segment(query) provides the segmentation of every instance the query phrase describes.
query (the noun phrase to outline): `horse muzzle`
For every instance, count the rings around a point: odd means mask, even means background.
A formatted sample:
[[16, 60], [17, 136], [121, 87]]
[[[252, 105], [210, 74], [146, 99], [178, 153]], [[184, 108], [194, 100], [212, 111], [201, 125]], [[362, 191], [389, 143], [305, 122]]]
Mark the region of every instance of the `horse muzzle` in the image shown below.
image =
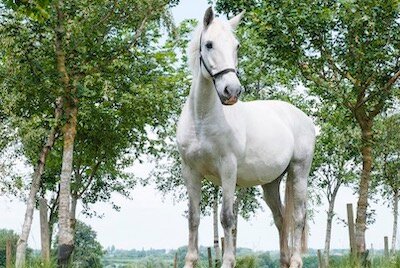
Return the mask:
[[238, 96], [231, 96], [230, 98], [223, 101], [222, 102], [223, 105], [231, 105], [235, 104], [238, 100]]

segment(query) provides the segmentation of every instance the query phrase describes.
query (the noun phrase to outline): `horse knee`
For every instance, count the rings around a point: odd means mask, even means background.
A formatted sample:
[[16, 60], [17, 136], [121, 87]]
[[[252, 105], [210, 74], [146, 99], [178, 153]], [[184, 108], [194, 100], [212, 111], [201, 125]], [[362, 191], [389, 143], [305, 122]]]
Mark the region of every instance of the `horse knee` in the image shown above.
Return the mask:
[[232, 211], [224, 210], [223, 210], [221, 214], [221, 223], [224, 229], [225, 228], [230, 228], [234, 226], [234, 223], [235, 219], [234, 215]]

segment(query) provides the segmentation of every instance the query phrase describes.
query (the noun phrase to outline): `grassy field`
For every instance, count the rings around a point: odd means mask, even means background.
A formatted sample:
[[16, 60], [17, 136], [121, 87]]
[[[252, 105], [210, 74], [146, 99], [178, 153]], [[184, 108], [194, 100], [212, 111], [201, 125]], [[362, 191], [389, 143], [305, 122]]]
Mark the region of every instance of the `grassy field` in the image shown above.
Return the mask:
[[[126, 258], [112, 258], [107, 260], [111, 263], [104, 267], [127, 268], [169, 268], [173, 267], [173, 260], [167, 260], [161, 261], [156, 259], [143, 261]], [[258, 255], [250, 255], [248, 256], [242, 256], [237, 258], [237, 263], [236, 268], [279, 268], [279, 261], [276, 259], [271, 261], [267, 261]], [[400, 268], [400, 256], [394, 257], [389, 259], [382, 256], [376, 256], [370, 260], [371, 264], [370, 268]], [[350, 259], [349, 256], [333, 256], [330, 265], [331, 268], [360, 268], [363, 267]], [[309, 256], [303, 258], [304, 264], [303, 268], [318, 268], [318, 260], [316, 256]], [[203, 260], [198, 264], [197, 268], [209, 268], [208, 263]], [[181, 263], [178, 267], [184, 267]]]

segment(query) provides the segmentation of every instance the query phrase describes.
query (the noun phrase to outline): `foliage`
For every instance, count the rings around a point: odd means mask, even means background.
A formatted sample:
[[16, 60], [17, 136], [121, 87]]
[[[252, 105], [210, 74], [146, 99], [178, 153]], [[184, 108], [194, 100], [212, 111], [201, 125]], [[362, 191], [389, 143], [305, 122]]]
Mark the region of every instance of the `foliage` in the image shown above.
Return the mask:
[[[399, 1], [387, 1], [383, 3], [379, 1], [293, 1], [289, 2], [279, 1], [259, 1], [247, 0], [241, 1], [219, 0], [216, 5], [218, 10], [230, 13], [236, 12], [241, 9], [246, 9], [247, 26], [258, 33], [260, 42], [264, 48], [265, 53], [278, 60], [273, 63], [290, 71], [297, 70], [298, 74], [302, 72], [308, 79], [304, 80], [307, 86], [311, 86], [315, 82], [327, 82], [318, 89], [320, 96], [340, 103], [345, 100], [353, 102], [357, 97], [354, 79], [360, 82], [364, 82], [370, 79], [367, 90], [371, 93], [383, 88], [393, 73], [398, 70], [399, 44]], [[374, 93], [370, 98], [378, 99], [384, 97]]]
[[309, 180], [315, 195], [321, 200], [321, 194], [327, 199], [328, 203], [331, 203], [342, 185], [353, 183], [360, 171], [359, 162], [359, 141], [355, 138], [359, 136], [359, 131], [351, 120], [345, 116], [346, 111], [341, 106], [323, 104], [317, 113], [318, 115], [316, 122], [319, 128], [319, 133], [316, 144], [311, 175]]
[[77, 221], [75, 236], [75, 244], [74, 252], [72, 258], [72, 266], [75, 267], [89, 268], [90, 267], [97, 268], [102, 267], [102, 258], [104, 254], [104, 251], [100, 243], [96, 240], [97, 236], [96, 232], [88, 225], [80, 221]]
[[216, 4], [218, 10], [227, 13], [235, 13], [243, 9], [247, 9], [247, 22], [245, 26], [257, 33], [264, 51], [274, 59], [280, 59], [272, 63], [278, 68], [282, 68], [291, 73], [307, 87], [309, 92], [328, 105], [345, 107], [347, 116], [357, 123], [361, 131], [358, 141], [360, 142], [359, 152], [362, 156], [362, 170], [360, 174], [356, 226], [356, 237], [357, 251], [365, 252], [365, 233], [368, 214], [367, 210], [371, 176], [373, 164], [372, 155], [374, 148], [374, 122], [377, 116], [395, 104], [397, 92], [399, 88], [400, 66], [400, 3], [396, 0], [385, 1], [373, 0], [364, 1], [360, 0], [352, 1], [330, 0], [323, 1], [311, 0], [278, 1], [272, 0], [266, 1], [244, 0], [240, 1], [218, 0]]
[[[83, 222], [78, 220], [76, 224], [74, 239], [74, 250], [72, 256], [71, 263], [72, 267], [88, 267], [102, 267], [102, 259], [105, 253], [105, 251], [102, 246], [97, 240], [97, 233], [88, 225]], [[53, 251], [56, 252], [58, 244], [58, 234], [53, 244]]]
[[380, 119], [377, 125], [379, 133], [378, 137], [379, 137], [376, 155], [377, 166], [373, 173], [374, 175], [374, 183], [376, 187], [379, 186], [380, 192], [383, 199], [391, 206], [393, 206], [393, 202], [394, 196], [399, 194], [400, 190], [400, 155], [399, 151], [400, 145], [399, 129], [400, 123], [400, 114], [391, 114], [393, 115], [384, 116]]
[[[171, 42], [164, 46], [159, 42], [164, 29], [172, 29], [168, 8], [179, 2], [158, 0], [117, 2], [104, 0], [105, 1], [65, 1], [65, 9], [67, 38], [64, 47], [68, 72], [76, 88], [79, 108], [78, 119], [78, 131], [75, 143], [73, 191], [83, 201], [88, 213], [89, 205], [98, 201], [109, 201], [111, 193], [118, 192], [129, 197], [128, 190], [135, 185], [135, 177], [124, 170], [140, 155], [146, 153], [157, 154], [161, 150], [166, 131], [170, 128], [170, 119], [180, 106], [177, 100], [184, 89], [185, 76], [175, 66], [178, 59]], [[0, 30], [1, 41], [0, 86], [1, 106], [0, 113], [8, 118], [10, 128], [18, 131], [16, 136], [23, 143], [22, 152], [31, 164], [35, 164], [48, 129], [54, 122], [54, 101], [61, 93], [58, 73], [55, 68], [54, 40], [55, 36], [55, 13], [54, 6], [45, 1], [31, 2], [26, 6], [17, 2], [7, 1], [6, 5], [2, 6]], [[48, 190], [56, 192], [61, 160], [62, 145], [59, 139], [46, 164], [42, 195]], [[150, 132], [154, 134], [152, 139], [147, 139]], [[42, 13], [37, 13], [36, 7], [42, 9]]]
[[[176, 250], [168, 251], [164, 249], [136, 250], [115, 250], [106, 254], [104, 261], [104, 265], [122, 265], [126, 267], [170, 267], [173, 263], [176, 252], [178, 255], [178, 267], [184, 266], [184, 259], [186, 251], [186, 247], [182, 247]], [[237, 253], [237, 268], [247, 268], [251, 267], [264, 268], [273, 268], [280, 267], [278, 251], [262, 252], [255, 252], [248, 249], [238, 248]], [[337, 268], [353, 268], [358, 267], [348, 254], [348, 249], [333, 250], [334, 254], [330, 259], [330, 267]], [[400, 259], [398, 255], [393, 258], [385, 258], [382, 251], [376, 251], [371, 259], [371, 268], [395, 268], [399, 267]], [[304, 267], [311, 268], [318, 268], [318, 259], [316, 250], [310, 249], [308, 254], [303, 257], [303, 261]], [[207, 248], [200, 246], [200, 260], [197, 268], [208, 267]]]
[[44, 263], [42, 259], [41, 255], [37, 254], [33, 254], [26, 260], [26, 264], [25, 267], [28, 268], [53, 268], [57, 267], [57, 262], [53, 257], [49, 263]]
[[13, 230], [1, 229], [0, 230], [0, 267], [5, 267], [6, 261], [6, 245], [8, 240], [12, 241], [11, 242], [11, 248], [12, 252], [15, 252], [17, 243], [19, 237]]

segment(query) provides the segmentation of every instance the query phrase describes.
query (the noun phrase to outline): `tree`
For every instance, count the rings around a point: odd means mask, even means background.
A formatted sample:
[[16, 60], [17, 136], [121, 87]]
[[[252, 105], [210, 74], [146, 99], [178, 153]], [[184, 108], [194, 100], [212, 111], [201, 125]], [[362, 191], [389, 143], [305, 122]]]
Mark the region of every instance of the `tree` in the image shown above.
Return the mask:
[[320, 129], [320, 133], [317, 139], [315, 154], [313, 164], [313, 171], [310, 178], [310, 183], [316, 191], [315, 195], [325, 197], [328, 203], [325, 240], [324, 255], [325, 267], [329, 266], [330, 245], [332, 230], [332, 224], [335, 214], [334, 209], [337, 195], [341, 187], [354, 181], [357, 174], [357, 169], [356, 165], [358, 161], [357, 156], [357, 141], [352, 138], [357, 136], [357, 130], [353, 124], [349, 123], [343, 115], [344, 109], [338, 107], [322, 104], [317, 122]]
[[[135, 141], [139, 146], [144, 145], [143, 137], [147, 131], [146, 126], [166, 123], [174, 106], [175, 77], [165, 76], [173, 69], [170, 64], [175, 60], [172, 52], [156, 53], [152, 50], [160, 35], [159, 27], [163, 21], [166, 27], [171, 26], [167, 11], [170, 6], [175, 5], [178, 1], [161, 1], [155, 0], [114, 2], [116, 1], [61, 1], [50, 3], [46, 1], [33, 1], [26, 4], [21, 2], [7, 1], [5, 6], [1, 6], [3, 15], [1, 24], [2, 44], [2, 60], [7, 64], [2, 64], [2, 96], [6, 96], [5, 104], [7, 115], [13, 115], [13, 126], [20, 129], [19, 134], [29, 160], [35, 163], [40, 150], [37, 141], [42, 141], [50, 128], [52, 104], [58, 97], [62, 96], [64, 117], [62, 121], [63, 149], [63, 161], [61, 176], [59, 205], [60, 237], [60, 265], [65, 266], [72, 249], [72, 234], [70, 226], [70, 183], [73, 167], [73, 154], [77, 132], [82, 125], [79, 120], [85, 111], [82, 106], [92, 104], [94, 98], [102, 111], [111, 108], [116, 124], [126, 129], [133, 123], [140, 123], [134, 131], [124, 130], [130, 141], [123, 144], [131, 146]], [[128, 114], [130, 106], [126, 103], [138, 99], [136, 111], [143, 111], [134, 121], [124, 120], [118, 122], [119, 113]], [[120, 155], [125, 148], [117, 147]], [[97, 163], [89, 163], [88, 167], [93, 167]], [[20, 257], [17, 265], [24, 262]], [[98, 124], [106, 123], [101, 121], [99, 116]], [[111, 97], [119, 98], [116, 102]], [[117, 161], [115, 156], [111, 161]], [[144, 11], [137, 14], [137, 10]]]
[[374, 171], [375, 183], [376, 186], [380, 186], [380, 194], [392, 209], [393, 217], [393, 225], [391, 249], [391, 254], [395, 254], [396, 250], [398, 223], [398, 206], [400, 195], [400, 155], [399, 151], [400, 145], [399, 129], [400, 123], [400, 116], [398, 113], [382, 117], [382, 119], [378, 121], [379, 134], [379, 138], [377, 141], [377, 150], [376, 155], [377, 167]]
[[75, 236], [74, 234], [75, 242], [74, 244], [75, 248], [72, 258], [72, 263], [73, 267], [92, 268], [96, 267], [97, 268], [102, 267], [102, 258], [105, 253], [100, 243], [96, 240], [97, 236], [96, 232], [88, 225], [80, 221], [77, 221], [76, 225]]
[[243, 9], [247, 10], [247, 26], [257, 32], [266, 51], [274, 59], [280, 59], [272, 63], [295, 74], [313, 94], [330, 103], [347, 108], [347, 114], [353, 118], [361, 131], [359, 139], [362, 143], [359, 150], [362, 156], [362, 170], [359, 182], [359, 194], [356, 223], [356, 238], [357, 252], [363, 253], [366, 247], [365, 238], [369, 188], [373, 162], [372, 155], [375, 128], [374, 123], [376, 116], [385, 110], [390, 105], [394, 89], [398, 87], [397, 81], [400, 76], [400, 41], [398, 37], [400, 33], [399, 2], [395, 0], [382, 2], [377, 0], [363, 1], [282, 1], [264, 1], [246, 0], [242, 1], [218, 0], [216, 9], [229, 13]]

